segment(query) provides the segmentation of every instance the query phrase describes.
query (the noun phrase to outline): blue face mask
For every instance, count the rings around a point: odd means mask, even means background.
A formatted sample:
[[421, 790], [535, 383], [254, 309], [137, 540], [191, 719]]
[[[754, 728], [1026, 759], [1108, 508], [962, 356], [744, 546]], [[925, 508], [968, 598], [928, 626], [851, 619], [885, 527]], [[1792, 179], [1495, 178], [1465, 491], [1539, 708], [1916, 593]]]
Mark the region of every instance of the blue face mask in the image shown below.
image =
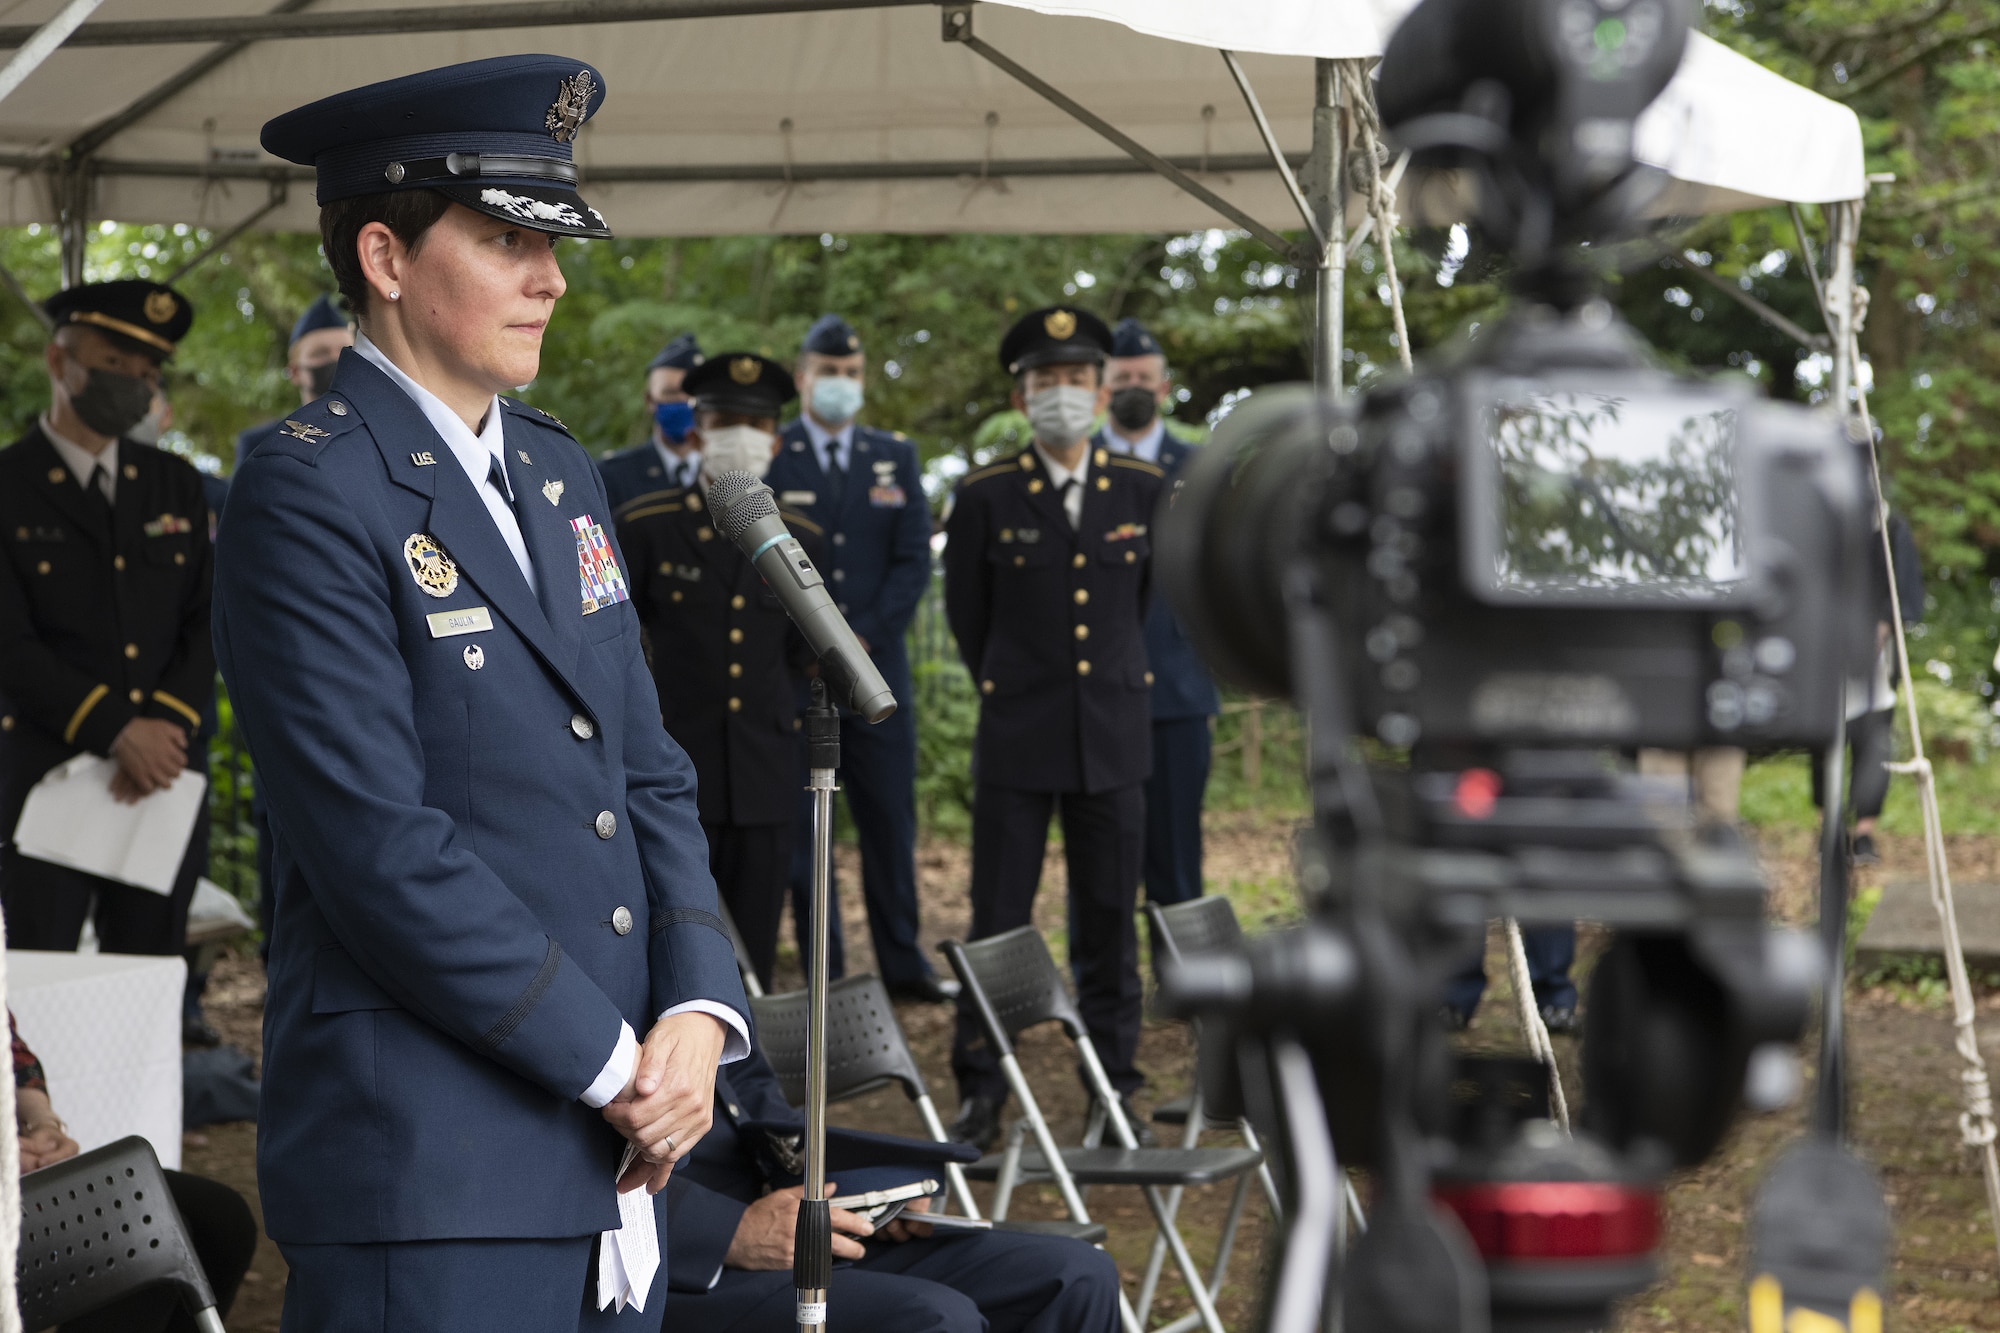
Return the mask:
[[821, 376], [813, 380], [810, 404], [813, 415], [825, 424], [840, 425], [854, 418], [863, 404], [863, 385], [857, 380], [845, 377]]
[[664, 438], [670, 443], [677, 444], [682, 443], [694, 420], [694, 410], [691, 402], [681, 401], [657, 404], [653, 412], [654, 421]]

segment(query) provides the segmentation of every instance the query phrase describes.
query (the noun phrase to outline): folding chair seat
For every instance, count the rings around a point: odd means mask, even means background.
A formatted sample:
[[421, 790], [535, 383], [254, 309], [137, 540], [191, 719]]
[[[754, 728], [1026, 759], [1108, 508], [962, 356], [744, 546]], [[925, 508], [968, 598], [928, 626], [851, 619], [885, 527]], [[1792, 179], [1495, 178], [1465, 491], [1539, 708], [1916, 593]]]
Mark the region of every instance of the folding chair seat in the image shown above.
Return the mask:
[[[1014, 1184], [1024, 1172], [1043, 1173], [1055, 1184], [1072, 1219], [1088, 1220], [1080, 1185], [1128, 1185], [1142, 1189], [1160, 1237], [1185, 1280], [1200, 1324], [1210, 1333], [1224, 1333], [1209, 1288], [1176, 1228], [1165, 1190], [1238, 1178], [1259, 1168], [1263, 1154], [1251, 1149], [1141, 1148], [1059, 971], [1038, 931], [1028, 926], [970, 943], [947, 941], [942, 947], [977, 1014], [1010, 1089], [1021, 1104], [1025, 1134], [1033, 1138], [1033, 1150], [1023, 1144], [1023, 1127], [1017, 1126], [1007, 1149], [967, 1168], [968, 1176], [998, 1180], [994, 1212], [1002, 1217]], [[1013, 1039], [1028, 1028], [1055, 1021], [1075, 1045], [1088, 1084], [1117, 1146], [1059, 1148], [1014, 1053]], [[1141, 1326], [1127, 1302], [1122, 1313], [1129, 1329]]]
[[[947, 1142], [946, 1131], [894, 1013], [892, 1003], [881, 981], [872, 974], [859, 974], [830, 983], [827, 998], [827, 1099], [830, 1104], [862, 1096], [887, 1086], [896, 1085], [915, 1106], [928, 1135], [935, 1142]], [[797, 1107], [805, 1102], [809, 992], [801, 991], [751, 998], [759, 1047], [775, 1072], [787, 1101]], [[1106, 1237], [1102, 1224], [1070, 1222], [1040, 1224], [995, 1222], [1002, 1229], [1064, 1235], [1097, 1245]], [[949, 1191], [965, 1217], [981, 1216], [959, 1163], [946, 1163]]]

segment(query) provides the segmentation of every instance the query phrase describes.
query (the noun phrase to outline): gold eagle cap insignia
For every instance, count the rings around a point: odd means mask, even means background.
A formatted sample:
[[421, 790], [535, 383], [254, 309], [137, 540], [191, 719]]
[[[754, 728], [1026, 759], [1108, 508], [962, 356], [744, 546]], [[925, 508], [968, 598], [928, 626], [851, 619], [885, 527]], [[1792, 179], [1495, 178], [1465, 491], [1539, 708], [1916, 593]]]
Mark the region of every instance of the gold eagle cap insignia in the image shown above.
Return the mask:
[[405, 541], [404, 554], [413, 578], [421, 590], [435, 598], [449, 597], [458, 587], [459, 572], [455, 564], [433, 537], [426, 533], [415, 533]]
[[1066, 339], [1073, 335], [1077, 326], [1077, 320], [1074, 313], [1065, 309], [1056, 309], [1045, 317], [1044, 326], [1049, 336], [1059, 339]]
[[761, 375], [761, 365], [755, 357], [742, 356], [733, 359], [728, 370], [733, 380], [740, 385], [746, 386], [757, 383]]
[[550, 107], [545, 118], [545, 128], [555, 141], [566, 144], [573, 142], [588, 112], [589, 100], [596, 87], [591, 71], [587, 69], [580, 71], [570, 79], [560, 82], [557, 100]]
[[147, 319], [154, 324], [164, 324], [172, 320], [178, 312], [179, 304], [173, 295], [164, 291], [154, 291], [146, 297], [143, 304], [143, 311]]

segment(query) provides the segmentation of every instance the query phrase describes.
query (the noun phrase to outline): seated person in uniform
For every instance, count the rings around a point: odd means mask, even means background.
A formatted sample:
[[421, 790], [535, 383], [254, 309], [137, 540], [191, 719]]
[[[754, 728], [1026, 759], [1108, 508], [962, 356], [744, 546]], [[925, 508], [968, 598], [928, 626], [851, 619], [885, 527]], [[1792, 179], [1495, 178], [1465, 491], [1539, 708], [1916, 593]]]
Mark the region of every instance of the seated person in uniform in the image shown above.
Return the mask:
[[[259, 1236], [257, 1222], [242, 1197], [225, 1184], [170, 1169], [164, 1172], [169, 1190], [187, 1228], [190, 1242], [214, 1292], [217, 1315], [226, 1316], [255, 1254]], [[20, 1168], [24, 1175], [76, 1156], [81, 1150], [52, 1106], [41, 1061], [21, 1038], [10, 1010], [9, 1017], [16, 1089]], [[197, 1326], [172, 1288], [149, 1287], [124, 1298], [109, 1307], [63, 1325], [63, 1333], [193, 1333]]]
[[[792, 1271], [794, 1227], [801, 1195], [795, 1157], [803, 1116], [786, 1103], [775, 1073], [754, 1045], [749, 1057], [718, 1072], [713, 1127], [674, 1172], [664, 1192], [669, 1216], [662, 1329], [685, 1333], [793, 1333], [797, 1316]], [[932, 1229], [919, 1219], [930, 1200], [919, 1199], [879, 1232], [853, 1211], [833, 1210], [835, 1265], [827, 1298], [831, 1323], [872, 1333], [1116, 1333], [1119, 1324], [1117, 1268], [1108, 1254], [1076, 1239], [1014, 1232]], [[943, 1172], [940, 1163], [973, 1155], [957, 1146], [828, 1128], [829, 1192], [838, 1197], [845, 1168], [851, 1190], [884, 1189], [891, 1158], [908, 1163], [900, 1181]]]

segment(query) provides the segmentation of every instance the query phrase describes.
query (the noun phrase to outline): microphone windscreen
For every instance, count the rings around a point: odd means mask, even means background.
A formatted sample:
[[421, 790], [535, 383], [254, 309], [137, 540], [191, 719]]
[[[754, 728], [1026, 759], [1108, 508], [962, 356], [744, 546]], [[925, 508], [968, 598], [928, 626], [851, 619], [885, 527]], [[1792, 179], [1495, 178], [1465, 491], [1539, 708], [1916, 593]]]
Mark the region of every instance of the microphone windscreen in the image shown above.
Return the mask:
[[770, 488], [752, 473], [742, 470], [732, 470], [720, 474], [710, 487], [708, 501], [721, 534], [733, 542], [757, 520], [775, 515], [777, 507]]

